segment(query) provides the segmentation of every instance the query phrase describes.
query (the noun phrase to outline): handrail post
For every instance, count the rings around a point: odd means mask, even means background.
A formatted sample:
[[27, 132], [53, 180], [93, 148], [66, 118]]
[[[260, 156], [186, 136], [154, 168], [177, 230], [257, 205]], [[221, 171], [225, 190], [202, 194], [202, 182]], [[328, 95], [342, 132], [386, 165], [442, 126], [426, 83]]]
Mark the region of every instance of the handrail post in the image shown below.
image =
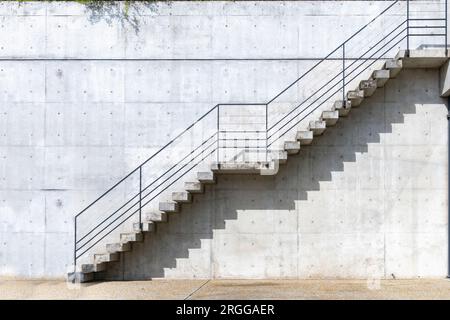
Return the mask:
[[140, 166], [139, 169], [139, 228], [142, 228], [142, 166]]
[[447, 31], [448, 25], [448, 20], [447, 16], [448, 12], [448, 0], [445, 0], [445, 55], [448, 56], [448, 37], [447, 39], [448, 33], [448, 29]]
[[345, 107], [345, 105], [345, 69], [345, 41], [342, 46], [342, 100]]
[[74, 271], [75, 274], [76, 270], [76, 263], [77, 259], [76, 256], [77, 248], [76, 250], [77, 242], [77, 218], [75, 215], [74, 220], [74, 248], [73, 257]]
[[219, 122], [220, 116], [220, 105], [217, 105], [217, 163], [219, 166], [220, 158], [219, 152], [220, 150], [220, 144], [219, 140], [220, 136], [220, 120]]
[[409, 56], [409, 36], [410, 38], [409, 33], [409, 0], [407, 0], [407, 20], [406, 18], [407, 25], [406, 29], [407, 33], [407, 49], [406, 56]]
[[265, 154], [266, 152], [265, 159], [266, 163], [268, 160], [268, 151], [269, 153], [268, 146], [268, 104], [266, 104], [265, 107], [265, 114], [266, 112], [265, 121], [265, 129], [266, 143], [265, 150], [266, 148]]

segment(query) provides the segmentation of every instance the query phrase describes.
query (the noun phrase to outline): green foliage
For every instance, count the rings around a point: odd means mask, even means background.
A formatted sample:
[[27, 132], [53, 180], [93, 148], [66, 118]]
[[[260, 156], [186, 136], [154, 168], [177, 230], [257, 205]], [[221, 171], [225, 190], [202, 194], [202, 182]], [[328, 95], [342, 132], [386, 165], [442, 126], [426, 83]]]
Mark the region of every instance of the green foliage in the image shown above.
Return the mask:
[[[84, 5], [88, 14], [88, 18], [91, 23], [96, 23], [103, 20], [110, 24], [116, 21], [120, 22], [123, 26], [131, 26], [137, 34], [140, 28], [140, 23], [139, 16], [141, 16], [144, 9], [155, 13], [157, 10], [157, 4], [158, 2], [170, 5], [172, 1], [144, 0], [139, 1], [135, 0], [117, 1], [103, 0], [46, 0], [46, 2], [75, 2]], [[15, 0], [20, 3], [27, 2], [31, 2], [28, 0]]]

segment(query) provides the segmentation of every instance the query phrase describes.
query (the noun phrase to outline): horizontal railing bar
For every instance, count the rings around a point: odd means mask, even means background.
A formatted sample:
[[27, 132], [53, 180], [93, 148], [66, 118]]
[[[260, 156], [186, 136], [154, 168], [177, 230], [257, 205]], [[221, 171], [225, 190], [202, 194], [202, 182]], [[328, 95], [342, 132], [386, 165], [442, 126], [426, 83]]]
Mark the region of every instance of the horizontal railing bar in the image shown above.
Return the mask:
[[446, 36], [446, 34], [411, 34], [410, 32], [409, 36]]
[[[218, 148], [223, 149], [236, 149], [241, 148], [243, 149], [248, 148], [244, 146], [239, 146], [233, 147], [235, 146], [221, 146]], [[261, 149], [265, 149], [266, 147], [265, 145], [260, 147], [256, 146], [248, 146], [249, 149], [250, 148]]]
[[255, 130], [251, 131], [247, 130], [248, 131], [244, 130], [229, 131], [227, 130], [220, 130], [219, 133], [264, 133], [267, 131], [263, 130]]
[[220, 138], [219, 141], [264, 141], [267, 139], [263, 138], [265, 139], [259, 138], [260, 139], [256, 138]]
[[422, 29], [437, 28], [446, 28], [446, 26], [409, 26], [410, 29]]
[[257, 106], [264, 106], [267, 104], [265, 103], [222, 103], [218, 105], [221, 106], [254, 106], [252, 105]]
[[447, 19], [443, 18], [410, 18], [407, 20], [414, 21], [444, 21]]

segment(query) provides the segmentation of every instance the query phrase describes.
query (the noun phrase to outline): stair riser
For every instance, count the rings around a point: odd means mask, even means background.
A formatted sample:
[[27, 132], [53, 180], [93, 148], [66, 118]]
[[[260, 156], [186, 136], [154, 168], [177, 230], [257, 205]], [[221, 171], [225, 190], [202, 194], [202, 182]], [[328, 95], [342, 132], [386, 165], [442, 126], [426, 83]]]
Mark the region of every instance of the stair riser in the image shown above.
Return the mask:
[[133, 226], [133, 230], [136, 232], [154, 232], [155, 226], [155, 224], [154, 223], [144, 222], [142, 223], [134, 223]]
[[172, 200], [181, 203], [188, 203], [192, 202], [192, 195], [187, 192], [176, 192], [172, 194]]
[[126, 235], [122, 234], [120, 238], [122, 243], [135, 242], [141, 242], [143, 241], [143, 237], [142, 234], [132, 234]]
[[213, 184], [216, 182], [214, 174], [211, 172], [200, 172], [197, 174], [197, 178], [201, 183], [206, 184]]
[[338, 115], [339, 117], [343, 117], [347, 116], [351, 109], [351, 101], [345, 101], [339, 100], [341, 101], [337, 101], [334, 103], [333, 110], [338, 111]]
[[204, 191], [203, 184], [199, 182], [187, 182], [184, 187], [187, 192], [195, 194], [199, 193], [203, 193]]
[[85, 264], [81, 265], [81, 273], [87, 273], [100, 272], [105, 270], [106, 268], [105, 264], [101, 263], [103, 264]]
[[159, 210], [164, 212], [171, 213], [178, 212], [179, 210], [179, 205], [176, 203], [175, 202], [171, 203], [165, 202], [161, 202], [163, 203], [159, 203]]
[[123, 244], [118, 243], [114, 244], [107, 244], [106, 247], [106, 251], [109, 253], [126, 252], [131, 250], [131, 246], [129, 243]]
[[351, 102], [351, 106], [354, 107], [358, 107], [362, 102], [364, 98], [364, 91], [360, 90], [356, 90], [358, 91], [349, 91], [347, 94], [347, 99]]
[[309, 125], [308, 130], [312, 131], [314, 136], [323, 134], [323, 133], [326, 129], [326, 123], [323, 121], [311, 121]]
[[94, 280], [94, 273], [88, 273], [77, 272], [73, 273], [69, 273], [68, 276], [67, 281], [71, 283], [84, 283], [89, 282]]
[[284, 143], [284, 149], [289, 155], [298, 154], [300, 150], [300, 142], [296, 141], [289, 141]]
[[330, 126], [334, 126], [337, 122], [339, 118], [339, 114], [338, 111], [326, 111], [322, 112], [321, 120], [324, 121], [325, 121], [327, 127]]
[[119, 259], [119, 254], [115, 253], [114, 254], [110, 254], [94, 255], [94, 263], [97, 264], [105, 263], [110, 262], [118, 261]]
[[274, 161], [276, 161], [281, 164], [285, 164], [287, 161], [288, 157], [288, 153], [285, 151], [280, 151], [273, 154], [271, 154], [271, 159]]
[[364, 93], [364, 97], [368, 97], [372, 96], [375, 92], [377, 88], [377, 84], [376, 81], [372, 80], [374, 81], [363, 81], [361, 82], [359, 87]]
[[337, 123], [338, 119], [328, 118], [324, 119], [322, 119], [326, 122], [326, 126], [328, 127], [333, 126]]
[[339, 114], [340, 117], [344, 117], [348, 115], [349, 114], [351, 109], [349, 108], [343, 108], [338, 110]]
[[149, 212], [151, 213], [146, 213], [144, 217], [144, 221], [157, 222], [166, 222], [167, 220], [167, 214], [164, 212]]
[[390, 75], [390, 78], [395, 78], [402, 69], [402, 67], [403, 65], [401, 60], [390, 60], [386, 61], [384, 68], [388, 70], [389, 70]]
[[389, 70], [375, 70], [372, 75], [372, 79], [375, 80], [378, 88], [383, 87], [390, 77], [390, 73]]
[[313, 133], [312, 131], [299, 131], [298, 133], [297, 131], [296, 140], [300, 141], [300, 145], [308, 145], [312, 143], [314, 134]]

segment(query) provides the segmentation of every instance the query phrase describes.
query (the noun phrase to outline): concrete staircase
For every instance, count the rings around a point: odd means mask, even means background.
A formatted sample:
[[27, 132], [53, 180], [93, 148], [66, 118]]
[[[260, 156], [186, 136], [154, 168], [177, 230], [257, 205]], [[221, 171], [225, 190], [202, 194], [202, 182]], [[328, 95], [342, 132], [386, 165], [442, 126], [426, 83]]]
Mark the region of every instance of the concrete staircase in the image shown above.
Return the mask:
[[218, 174], [261, 174], [266, 170], [271, 170], [279, 164], [287, 163], [289, 155], [295, 155], [299, 153], [302, 146], [307, 146], [313, 143], [314, 139], [324, 133], [328, 127], [334, 126], [341, 117], [345, 117], [350, 113], [351, 109], [359, 107], [364, 101], [375, 93], [377, 89], [383, 87], [391, 78], [395, 78], [403, 68], [437, 68], [447, 61], [444, 49], [441, 50], [411, 50], [409, 54], [405, 51], [400, 51], [393, 59], [385, 61], [381, 69], [373, 71], [369, 79], [361, 80], [356, 88], [347, 92], [345, 101], [335, 101], [331, 109], [323, 111], [319, 119], [311, 121], [306, 130], [298, 130], [295, 136], [295, 141], [285, 141], [282, 150], [271, 151], [270, 160], [266, 162], [259, 162], [249, 163], [245, 162], [213, 163], [209, 171], [196, 172], [196, 180], [184, 182], [184, 190], [172, 193], [169, 201], [159, 202], [159, 211], [148, 212], [144, 215], [142, 224], [134, 224], [131, 232], [121, 233], [116, 242], [106, 244], [103, 250], [95, 253], [91, 257], [91, 263], [81, 264], [75, 272], [69, 274], [69, 281], [84, 282], [96, 279], [95, 274], [104, 271], [111, 262], [117, 262], [120, 258], [120, 253], [133, 250], [133, 243], [144, 241], [144, 236], [149, 236], [157, 230], [156, 224], [166, 222], [170, 213], [180, 212], [184, 203], [191, 203], [196, 194], [205, 192], [204, 184], [215, 184]]

